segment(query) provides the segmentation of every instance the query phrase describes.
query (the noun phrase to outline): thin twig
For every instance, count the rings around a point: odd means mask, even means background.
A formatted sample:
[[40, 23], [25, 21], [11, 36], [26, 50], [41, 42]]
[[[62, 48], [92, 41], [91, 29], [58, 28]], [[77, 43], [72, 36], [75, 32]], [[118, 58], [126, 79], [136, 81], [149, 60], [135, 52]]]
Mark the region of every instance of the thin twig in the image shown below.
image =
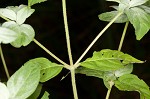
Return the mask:
[[66, 0], [62, 0], [62, 6], [63, 12], [64, 24], [65, 28], [66, 38], [67, 45], [68, 53], [70, 64], [72, 66], [73, 66], [73, 62], [71, 50], [70, 41], [69, 31], [67, 17], [66, 4]]
[[4, 57], [1, 45], [0, 43], [0, 53], [2, 61], [5, 71], [7, 77], [9, 80], [10, 77], [6, 63]]

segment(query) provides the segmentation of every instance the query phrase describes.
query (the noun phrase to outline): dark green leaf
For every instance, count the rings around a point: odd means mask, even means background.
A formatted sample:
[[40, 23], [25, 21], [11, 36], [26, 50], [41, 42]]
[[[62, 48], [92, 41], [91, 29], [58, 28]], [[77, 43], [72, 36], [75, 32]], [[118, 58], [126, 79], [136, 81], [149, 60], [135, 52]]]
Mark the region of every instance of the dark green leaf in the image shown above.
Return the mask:
[[91, 58], [86, 59], [85, 61], [81, 63], [81, 66], [91, 69], [99, 70], [104, 71], [110, 71], [117, 70], [124, 67], [126, 65], [132, 63], [143, 63], [143, 61], [141, 61], [127, 54], [125, 54], [119, 51], [115, 50], [104, 49], [106, 50], [102, 50], [99, 52], [95, 52], [93, 53], [93, 57]]
[[139, 40], [149, 31], [150, 27], [150, 15], [140, 8], [136, 7], [132, 7], [134, 8], [131, 8], [127, 10], [126, 9], [126, 13], [130, 22], [131, 22], [131, 25], [132, 23], [135, 29], [136, 39]]
[[119, 90], [126, 91], [138, 91], [139, 92], [141, 96], [141, 99], [142, 99], [142, 97], [145, 97], [143, 99], [150, 99], [150, 92], [149, 87], [143, 80], [139, 79], [136, 75], [131, 74], [127, 74], [122, 76], [121, 75], [118, 79], [118, 80], [115, 81], [115, 85]]
[[2, 27], [0, 27], [0, 43], [2, 43], [7, 44], [12, 42], [16, 40], [18, 36], [16, 32], [8, 28]]
[[22, 46], [27, 46], [34, 38], [35, 34], [34, 30], [30, 25], [26, 24], [19, 25], [16, 23], [12, 21], [8, 21], [10, 22], [4, 22], [6, 23], [2, 24], [2, 26], [10, 29], [16, 32], [18, 37], [17, 38], [16, 40], [11, 43], [11, 45], [18, 48]]
[[28, 6], [31, 6], [35, 4], [47, 1], [48, 0], [28, 0]]
[[10, 94], [10, 99], [25, 99], [31, 95], [36, 89], [36, 88], [38, 85], [40, 78], [40, 68], [38, 67], [37, 66], [32, 60], [29, 61], [24, 64], [24, 66], [23, 66], [13, 74], [9, 80], [8, 79], [7, 86], [8, 87]]
[[42, 68], [41, 69], [40, 75], [41, 73], [40, 78], [40, 82], [44, 82], [51, 79], [60, 73], [63, 67], [64, 66], [59, 64], [53, 63], [47, 59], [45, 58], [37, 58], [33, 60], [34, 62], [35, 63]]
[[[98, 16], [100, 20], [107, 21], [109, 22], [110, 21], [118, 14], [118, 11], [110, 11], [112, 12], [107, 12], [103, 13]], [[128, 21], [128, 19], [126, 15], [124, 14], [121, 15], [121, 16], [117, 18], [117, 20], [113, 23], [123, 23]]]
[[29, 97], [26, 99], [38, 99], [39, 96], [41, 92], [42, 88], [42, 84], [39, 84], [36, 89], [34, 93]]
[[49, 94], [46, 90], [45, 92], [41, 99], [49, 99], [48, 96], [49, 98]]

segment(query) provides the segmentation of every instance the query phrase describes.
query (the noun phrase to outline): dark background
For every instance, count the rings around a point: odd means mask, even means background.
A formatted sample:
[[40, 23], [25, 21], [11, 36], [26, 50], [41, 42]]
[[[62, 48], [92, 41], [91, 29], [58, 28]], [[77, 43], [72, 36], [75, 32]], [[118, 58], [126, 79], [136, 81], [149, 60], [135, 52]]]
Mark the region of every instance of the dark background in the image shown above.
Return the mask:
[[[113, 3], [109, 3], [104, 0], [66, 0], [67, 4], [68, 20], [70, 33], [71, 43], [73, 58], [74, 62], [79, 58], [86, 48], [96, 36], [105, 26], [108, 23], [98, 20], [98, 15], [103, 12], [113, 10], [109, 7]], [[48, 0], [47, 2], [35, 5], [32, 8], [36, 9], [35, 13], [31, 17], [27, 19], [26, 23], [32, 25], [35, 30], [36, 34], [35, 38], [40, 42], [47, 48], [57, 56], [65, 62], [69, 63], [68, 58], [65, 35], [63, 20], [61, 0]], [[150, 51], [149, 53], [150, 48], [149, 43], [150, 45], [149, 37], [150, 39], [150, 33], [146, 34], [142, 40], [138, 41], [135, 39], [134, 30], [130, 23], [127, 33], [122, 50], [122, 51], [131, 55], [141, 60], [146, 60], [146, 63], [142, 64], [135, 64], [133, 73], [137, 75], [142, 79], [150, 86], [150, 66], [149, 68], [150, 60]], [[19, 48], [15, 48], [10, 45], [2, 45], [5, 58], [11, 75], [17, 70], [26, 62], [31, 59], [38, 57], [45, 57], [54, 62], [59, 63], [50, 56], [33, 42], [28, 45], [29, 46]], [[106, 94], [107, 90], [103, 84], [102, 80], [94, 77], [89, 77], [82, 75], [76, 74], [76, 80], [79, 98], [80, 99], [104, 99]], [[65, 79], [61, 81], [61, 78], [66, 75], [69, 71], [64, 69], [58, 76], [50, 80], [43, 85], [43, 91], [47, 90], [50, 94], [50, 99], [73, 99], [72, 89], [71, 85], [70, 74]], [[96, 43], [86, 55], [82, 61], [87, 58], [92, 56], [93, 51], [99, 51], [103, 49], [117, 49], [118, 47], [121, 36], [123, 30], [124, 24], [113, 24]], [[114, 87], [113, 88], [111, 94], [110, 99], [139, 99], [139, 93], [135, 92], [126, 92], [120, 91]], [[27, 0], [0, 0], [0, 7], [12, 6], [16, 5], [17, 6], [21, 4], [27, 4]], [[6, 77], [1, 61], [0, 63], [0, 77], [1, 81], [6, 81]], [[5, 20], [0, 19], [1, 24]]]

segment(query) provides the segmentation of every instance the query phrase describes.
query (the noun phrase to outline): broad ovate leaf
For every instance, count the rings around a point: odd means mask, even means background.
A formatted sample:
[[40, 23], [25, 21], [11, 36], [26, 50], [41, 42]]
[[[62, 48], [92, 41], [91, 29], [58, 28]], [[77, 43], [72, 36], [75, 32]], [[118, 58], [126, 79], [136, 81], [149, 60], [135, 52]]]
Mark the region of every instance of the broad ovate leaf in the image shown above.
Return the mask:
[[132, 7], [133, 7], [141, 5], [147, 2], [148, 1], [150, 0], [131, 0], [129, 4], [131, 8]]
[[0, 16], [5, 17], [11, 20], [16, 20], [16, 14], [13, 10], [5, 8], [0, 8]]
[[36, 58], [32, 60], [32, 61], [38, 65], [41, 69], [40, 74], [40, 82], [44, 82], [51, 79], [60, 73], [63, 67], [64, 66], [59, 64], [53, 63], [47, 59], [42, 57], [38, 58]]
[[4, 27], [0, 27], [0, 43], [2, 43], [7, 44], [12, 42], [16, 40], [18, 36], [16, 32], [8, 28]]
[[5, 84], [0, 82], [0, 99], [9, 99], [10, 93], [9, 95], [9, 91]]
[[25, 6], [24, 6], [20, 8], [18, 12], [17, 10], [17, 15], [16, 18], [17, 16], [16, 21], [18, 24], [23, 24], [25, 21], [35, 10], [30, 8], [31, 7]]
[[141, 99], [150, 99], [150, 91], [149, 87], [143, 80], [139, 79], [136, 75], [131, 74], [128, 74], [121, 76], [118, 78], [119, 79], [115, 81], [115, 85], [119, 90], [126, 91], [138, 91], [140, 93]]
[[94, 52], [92, 58], [89, 58], [87, 59], [83, 62], [81, 62], [81, 66], [91, 69], [99, 70], [104, 71], [110, 71], [117, 70], [124, 67], [126, 65], [132, 63], [143, 63], [143, 61], [141, 61], [127, 54], [125, 54], [122, 52], [115, 50], [105, 49], [103, 50], [102, 50], [98, 52]]
[[[107, 12], [103, 13], [98, 16], [100, 20], [104, 21], [108, 21], [108, 22], [112, 20], [114, 18], [115, 18], [118, 13], [118, 11], [110, 11], [112, 12]], [[128, 21], [128, 19], [126, 15], [124, 14], [121, 15], [116, 19], [114, 23], [123, 23]]]
[[10, 93], [10, 99], [25, 99], [31, 95], [36, 89], [36, 88], [38, 85], [40, 78], [40, 67], [37, 66], [36, 63], [35, 63], [31, 60], [27, 62], [18, 70], [11, 76], [7, 83], [7, 86]]
[[40, 81], [41, 82], [45, 82], [49, 80], [58, 75], [61, 71], [63, 67], [63, 66], [59, 64], [53, 63], [47, 59], [45, 58], [37, 58], [36, 61], [38, 61], [39, 66], [41, 66], [41, 73], [39, 74], [41, 74], [40, 78], [41, 76]]
[[31, 6], [35, 4], [47, 1], [48, 0], [28, 0], [28, 6]]
[[147, 13], [142, 9], [137, 7], [132, 7], [134, 8], [131, 8], [127, 10], [126, 9], [126, 13], [130, 22], [131, 22], [131, 25], [132, 23], [135, 29], [136, 38], [137, 40], [141, 40], [145, 34], [149, 31], [150, 27], [150, 15]]
[[49, 94], [46, 90], [44, 93], [44, 94], [41, 99], [49, 99]]
[[10, 22], [4, 22], [6, 23], [2, 24], [2, 26], [10, 29], [16, 32], [18, 37], [17, 38], [15, 41], [11, 42], [11, 45], [17, 48], [21, 47], [22, 46], [26, 46], [34, 39], [35, 33], [34, 29], [32, 28], [33, 27], [27, 24], [18, 25], [18, 24], [12, 21], [8, 21]]

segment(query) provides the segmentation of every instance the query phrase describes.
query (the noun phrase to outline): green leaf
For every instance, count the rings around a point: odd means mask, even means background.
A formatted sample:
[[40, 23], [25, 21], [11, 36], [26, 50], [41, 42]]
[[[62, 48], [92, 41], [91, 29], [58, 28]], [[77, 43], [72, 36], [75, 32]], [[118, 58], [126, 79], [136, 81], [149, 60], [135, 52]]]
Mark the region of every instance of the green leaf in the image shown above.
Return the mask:
[[35, 4], [47, 1], [48, 0], [28, 0], [28, 6], [31, 6]]
[[124, 68], [120, 68], [120, 69], [115, 71], [115, 76], [118, 77], [122, 76], [123, 75], [132, 73], [133, 69], [133, 64], [127, 64], [129, 65], [122, 67]]
[[12, 42], [11, 41], [11, 45], [17, 48], [21, 47], [22, 46], [26, 46], [34, 39], [35, 33], [34, 29], [32, 28], [33, 27], [27, 24], [18, 25], [18, 24], [12, 21], [8, 21], [10, 22], [6, 22], [2, 24], [2, 26], [10, 29], [16, 32], [18, 36], [16, 40]]
[[42, 88], [42, 84], [39, 84], [36, 89], [34, 93], [29, 97], [26, 99], [38, 99], [39, 96], [41, 92]]
[[129, 4], [131, 8], [132, 7], [133, 7], [141, 5], [147, 2], [148, 1], [150, 0], [131, 0]]
[[110, 1], [120, 3], [120, 0], [107, 0], [105, 1]]
[[45, 58], [36, 58], [35, 60], [39, 65], [40, 67], [41, 65], [41, 75], [40, 82], [45, 82], [49, 80], [58, 75], [61, 71], [63, 67], [64, 66], [54, 63], [53, 63], [47, 59]]
[[98, 51], [100, 52], [95, 52], [93, 53], [93, 57], [91, 58], [86, 59], [84, 62], [81, 62], [81, 66], [91, 69], [99, 70], [104, 71], [110, 71], [117, 70], [124, 67], [126, 65], [132, 63], [143, 63], [143, 61], [141, 61], [127, 54], [125, 54], [119, 51], [115, 50], [103, 49], [105, 50]]
[[[109, 22], [110, 21], [118, 14], [118, 11], [110, 11], [112, 12], [107, 12], [103, 13], [98, 16], [100, 20], [107, 21]], [[117, 20], [113, 23], [123, 23], [128, 21], [128, 19], [126, 15], [124, 14], [121, 15], [121, 16], [117, 18]]]
[[48, 96], [49, 98], [49, 94], [46, 90], [45, 92], [41, 99], [49, 99]]
[[149, 7], [142, 5], [138, 7], [142, 9], [147, 13], [150, 14], [150, 7]]
[[33, 62], [37, 64], [37, 67], [38, 65], [41, 69], [40, 74], [40, 82], [44, 82], [51, 79], [56, 76], [60, 73], [63, 67], [64, 66], [59, 64], [53, 63], [47, 59], [42, 57], [40, 58], [36, 58], [32, 60]]
[[36, 89], [36, 88], [38, 85], [40, 78], [40, 68], [38, 67], [37, 66], [32, 60], [29, 61], [24, 64], [24, 66], [23, 66], [13, 74], [9, 80], [8, 79], [7, 86], [8, 87], [10, 94], [10, 99], [25, 99], [31, 95]]
[[19, 24], [23, 24], [25, 21], [35, 10], [30, 8], [30, 7], [22, 5], [20, 5], [24, 7], [22, 7], [18, 6], [20, 7], [19, 11], [17, 11], [17, 15], [16, 22]]
[[7, 18], [11, 20], [16, 20], [16, 14], [13, 10], [5, 8], [0, 8], [0, 16], [6, 17]]
[[16, 40], [17, 38], [18, 37], [16, 32], [10, 29], [4, 27], [0, 27], [0, 43], [2, 43], [7, 44], [12, 42]]
[[134, 8], [131, 8], [127, 10], [126, 9], [126, 13], [130, 22], [131, 22], [131, 25], [132, 23], [135, 29], [136, 38], [137, 40], [141, 40], [145, 34], [149, 31], [150, 27], [150, 15], [140, 8], [136, 7], [132, 7]]
[[115, 80], [115, 85], [119, 90], [126, 91], [138, 91], [140, 93], [141, 97], [141, 99], [150, 99], [150, 92], [149, 87], [143, 80], [139, 79], [136, 75], [130, 74], [125, 74], [127, 75], [120, 76], [116, 82]]
[[76, 69], [75, 72], [78, 73], [82, 74], [86, 74], [86, 76], [92, 76], [100, 78], [103, 78], [104, 74], [103, 76], [104, 72], [103, 71], [91, 69], [84, 67], [80, 67]]
[[10, 93], [9, 95], [9, 91], [5, 84], [0, 82], [0, 99], [9, 99]]

